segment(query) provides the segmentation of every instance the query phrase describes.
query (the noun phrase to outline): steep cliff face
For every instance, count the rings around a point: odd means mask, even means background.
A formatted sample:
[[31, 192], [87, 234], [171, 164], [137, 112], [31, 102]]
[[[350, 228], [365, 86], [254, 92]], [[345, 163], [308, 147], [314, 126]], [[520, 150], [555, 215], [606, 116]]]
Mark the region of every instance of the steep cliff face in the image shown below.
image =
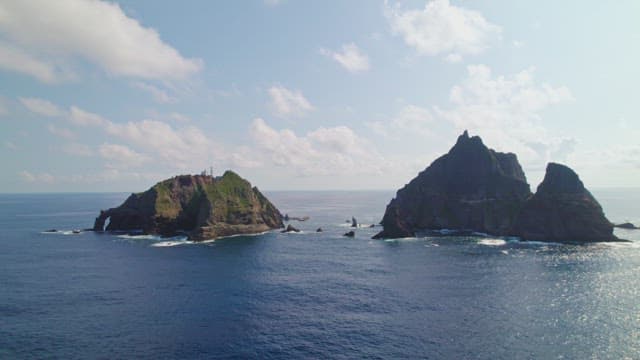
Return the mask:
[[507, 235], [523, 205], [531, 193], [523, 171], [515, 155], [496, 152], [486, 147], [478, 136], [470, 137], [465, 130], [450, 151], [436, 160], [408, 184], [398, 191], [396, 197], [389, 203], [381, 223], [385, 229], [374, 238], [386, 238], [415, 236], [415, 230], [463, 229], [499, 235]]
[[538, 188], [534, 196], [529, 199], [520, 213], [514, 225], [513, 234], [522, 238], [530, 240], [567, 242], [590, 242], [613, 241], [619, 240], [613, 235], [613, 224], [607, 220], [600, 205], [590, 192], [586, 189], [576, 173], [571, 169], [561, 164], [549, 163], [546, 170], [545, 178]]
[[258, 233], [283, 226], [281, 213], [256, 187], [252, 188], [250, 183], [231, 171], [226, 171], [223, 176], [216, 178], [204, 175], [182, 175], [160, 182], [145, 192], [131, 195], [121, 206], [101, 212], [94, 224], [94, 231], [104, 231], [105, 221], [109, 220], [106, 231], [124, 231], [139, 230], [148, 234], [173, 235], [179, 232], [186, 232], [192, 240], [201, 240], [239, 234]]

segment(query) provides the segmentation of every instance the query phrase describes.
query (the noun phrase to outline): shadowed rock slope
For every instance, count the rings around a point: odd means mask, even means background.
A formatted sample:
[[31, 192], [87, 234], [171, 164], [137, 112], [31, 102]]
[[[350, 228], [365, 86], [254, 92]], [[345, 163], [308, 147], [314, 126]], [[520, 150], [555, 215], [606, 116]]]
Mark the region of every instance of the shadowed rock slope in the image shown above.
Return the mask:
[[271, 229], [283, 227], [282, 216], [276, 207], [255, 187], [232, 171], [226, 171], [222, 177], [215, 177], [204, 175], [181, 175], [158, 183], [145, 192], [133, 194], [121, 205], [101, 212], [94, 222], [94, 231], [105, 231], [105, 221], [109, 220], [106, 231], [141, 231], [146, 234], [154, 234], [169, 236], [184, 232], [193, 240], [211, 239], [230, 235], [260, 233]]
[[398, 191], [396, 196], [388, 205], [381, 223], [385, 229], [374, 238], [413, 237], [416, 230], [461, 229], [507, 236], [521, 208], [531, 194], [525, 175], [515, 155], [511, 153], [500, 153], [487, 148], [478, 136], [470, 137], [466, 131], [458, 139], [454, 147], [446, 154], [437, 159], [408, 184]]
[[589, 242], [612, 241], [618, 240], [613, 234], [613, 224], [607, 220], [600, 205], [590, 192], [586, 189], [576, 173], [568, 167], [557, 163], [549, 163], [547, 167], [545, 177], [534, 195], [527, 201], [515, 223], [513, 233], [522, 238], [532, 240], [564, 242]]

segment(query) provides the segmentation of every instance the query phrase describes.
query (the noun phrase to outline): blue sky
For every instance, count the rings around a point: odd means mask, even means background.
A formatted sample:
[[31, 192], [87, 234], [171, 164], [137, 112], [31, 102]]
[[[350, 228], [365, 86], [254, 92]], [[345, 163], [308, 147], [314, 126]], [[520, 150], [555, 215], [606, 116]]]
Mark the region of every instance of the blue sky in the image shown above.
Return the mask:
[[541, 180], [547, 161], [563, 162], [577, 171], [588, 187], [632, 187], [640, 185], [640, 111], [637, 88], [640, 81], [640, 1], [559, 1], [318, 1], [268, 0], [213, 2], [60, 0], [56, 1], [7, 0], [0, 3], [0, 125], [0, 192], [102, 191], [140, 191], [162, 179], [181, 173], [197, 173], [212, 165], [216, 174], [231, 168], [263, 189], [394, 189], [403, 185], [449, 148], [464, 129], [481, 136], [489, 147], [518, 154], [533, 190]]

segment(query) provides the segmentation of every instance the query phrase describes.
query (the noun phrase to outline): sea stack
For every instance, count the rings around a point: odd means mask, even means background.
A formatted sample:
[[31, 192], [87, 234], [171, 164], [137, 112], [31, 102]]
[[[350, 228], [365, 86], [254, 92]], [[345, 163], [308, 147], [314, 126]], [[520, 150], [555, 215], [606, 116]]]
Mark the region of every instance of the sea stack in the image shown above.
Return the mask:
[[598, 242], [615, 241], [620, 240], [613, 235], [613, 224], [607, 220], [599, 203], [585, 187], [575, 172], [567, 166], [555, 163], [548, 163], [544, 179], [533, 196], [527, 201], [520, 213], [514, 225], [513, 234], [527, 240], [583, 243], [584, 242]]
[[276, 207], [255, 187], [232, 171], [226, 171], [222, 177], [203, 175], [181, 175], [159, 182], [147, 191], [129, 196], [123, 204], [118, 207], [101, 211], [94, 224], [94, 231], [105, 231], [105, 221], [110, 220], [106, 228], [107, 231], [141, 231], [146, 234], [154, 234], [169, 236], [185, 232], [190, 239], [196, 241], [240, 234], [252, 234], [283, 227], [282, 216]]
[[448, 153], [438, 158], [415, 178], [397, 192], [396, 196], [388, 205], [381, 223], [384, 229], [373, 238], [394, 238], [415, 236], [415, 231], [450, 229], [468, 230], [497, 235], [508, 235], [516, 218], [527, 199], [532, 195], [524, 173], [515, 154], [497, 152], [488, 148], [478, 136], [470, 137], [465, 130]]

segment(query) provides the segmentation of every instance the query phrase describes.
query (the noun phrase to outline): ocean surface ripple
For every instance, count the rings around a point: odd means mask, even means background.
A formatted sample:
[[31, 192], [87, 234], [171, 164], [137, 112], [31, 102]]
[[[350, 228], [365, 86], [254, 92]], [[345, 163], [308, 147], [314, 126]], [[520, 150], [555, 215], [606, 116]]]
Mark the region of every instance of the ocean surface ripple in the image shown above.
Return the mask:
[[[201, 358], [242, 359], [325, 358], [340, 359], [449, 358], [456, 359], [585, 358], [608, 359], [638, 358], [640, 343], [640, 231], [616, 230], [616, 234], [633, 242], [582, 246], [540, 243], [488, 237], [424, 237], [383, 241], [370, 239], [380, 228], [358, 227], [355, 238], [343, 238], [346, 221], [355, 216], [360, 224], [377, 224], [393, 192], [272, 192], [266, 194], [285, 214], [312, 217], [306, 222], [292, 222], [303, 234], [266, 233], [256, 236], [241, 236], [198, 244], [179, 238], [164, 239], [151, 236], [127, 236], [84, 232], [74, 235], [71, 230], [91, 227], [94, 216], [102, 209], [118, 205], [128, 194], [70, 194], [0, 195], [0, 358]], [[640, 221], [632, 211], [640, 201], [640, 191], [594, 191], [611, 221]], [[57, 233], [42, 233], [51, 228], [63, 230]]]

